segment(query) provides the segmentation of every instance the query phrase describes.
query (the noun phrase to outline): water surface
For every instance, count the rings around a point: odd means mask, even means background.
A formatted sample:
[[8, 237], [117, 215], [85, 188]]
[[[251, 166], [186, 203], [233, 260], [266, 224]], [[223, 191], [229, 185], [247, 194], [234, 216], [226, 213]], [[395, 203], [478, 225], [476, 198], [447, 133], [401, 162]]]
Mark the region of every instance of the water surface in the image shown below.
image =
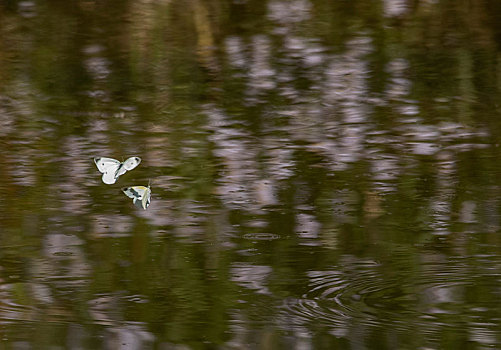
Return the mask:
[[[498, 3], [494, 1], [451, 2], [278, 0], [260, 1], [122, 1], [76, 2], [9, 1], [0, 4], [0, 296], [0, 331], [2, 346], [8, 349], [64, 348], [71, 349], [481, 349], [501, 347], [500, 198], [501, 135]], [[141, 165], [105, 186], [92, 159], [98, 155], [116, 158], [142, 157]], [[136, 208], [120, 188], [151, 183], [152, 201], [147, 211]]]

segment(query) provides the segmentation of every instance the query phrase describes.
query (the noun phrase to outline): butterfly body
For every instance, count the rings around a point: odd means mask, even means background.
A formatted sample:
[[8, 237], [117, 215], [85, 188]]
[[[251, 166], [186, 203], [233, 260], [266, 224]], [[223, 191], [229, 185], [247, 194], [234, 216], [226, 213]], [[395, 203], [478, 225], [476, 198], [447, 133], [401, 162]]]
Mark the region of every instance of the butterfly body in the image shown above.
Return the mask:
[[117, 160], [112, 158], [102, 157], [96, 157], [94, 161], [99, 171], [103, 174], [102, 181], [106, 184], [114, 184], [118, 178], [120, 176], [133, 169], [139, 165], [142, 159], [138, 157], [131, 157], [123, 162]]
[[133, 199], [133, 204], [140, 208], [145, 209], [150, 205], [151, 199], [151, 190], [149, 185], [148, 187], [142, 186], [134, 186], [130, 187], [126, 187], [121, 190], [129, 197]]

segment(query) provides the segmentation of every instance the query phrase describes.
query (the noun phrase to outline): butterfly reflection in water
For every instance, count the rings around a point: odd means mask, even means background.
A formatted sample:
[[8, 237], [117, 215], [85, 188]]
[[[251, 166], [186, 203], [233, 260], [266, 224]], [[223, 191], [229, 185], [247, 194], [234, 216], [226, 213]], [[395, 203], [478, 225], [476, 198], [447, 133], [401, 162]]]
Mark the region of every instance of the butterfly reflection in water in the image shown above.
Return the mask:
[[141, 158], [137, 157], [131, 157], [123, 162], [121, 162], [115, 159], [104, 157], [96, 157], [94, 161], [99, 171], [103, 173], [102, 180], [105, 184], [114, 184], [120, 175], [122, 175], [131, 170], [137, 167], [141, 163]]
[[133, 199], [133, 204], [140, 208], [145, 209], [150, 205], [151, 197], [151, 190], [149, 184], [148, 187], [142, 186], [138, 186], [126, 187], [121, 190], [129, 197]]

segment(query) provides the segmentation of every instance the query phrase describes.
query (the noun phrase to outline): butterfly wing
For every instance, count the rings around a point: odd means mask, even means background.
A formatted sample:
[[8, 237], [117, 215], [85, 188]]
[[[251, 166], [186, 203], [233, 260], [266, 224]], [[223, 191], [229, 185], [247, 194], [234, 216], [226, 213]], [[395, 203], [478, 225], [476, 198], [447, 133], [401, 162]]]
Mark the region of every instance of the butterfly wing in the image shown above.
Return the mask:
[[102, 181], [107, 184], [114, 184], [120, 175], [126, 174], [126, 171], [131, 170], [138, 166], [141, 162], [141, 158], [137, 157], [131, 157], [122, 163], [116, 159], [104, 157], [98, 157], [93, 159], [100, 172], [103, 173]]
[[138, 207], [144, 209], [148, 207], [150, 203], [151, 191], [149, 187], [139, 186], [132, 186], [134, 187], [123, 188], [122, 190], [128, 197], [133, 199], [133, 203]]
[[151, 200], [151, 189], [148, 187], [140, 203], [141, 203], [141, 207], [145, 210], [147, 209], [150, 204]]
[[116, 170], [114, 176], [116, 181], [117, 178], [118, 180], [118, 177], [126, 173], [127, 170], [125, 169], [124, 164], [125, 163], [121, 163], [118, 169]]
[[137, 199], [142, 200], [143, 197], [147, 189], [147, 187], [141, 186], [135, 186], [131, 187], [127, 187], [122, 189], [123, 192], [129, 197], [133, 199]]
[[109, 171], [111, 172], [105, 172], [102, 177], [102, 179], [103, 183], [108, 184], [113, 184], [115, 183], [117, 178], [116, 178], [114, 170], [113, 172]]
[[120, 163], [120, 165], [116, 171], [114, 177], [115, 177], [115, 181], [120, 176], [124, 174], [129, 170], [131, 170], [138, 166], [141, 161], [141, 158], [137, 157], [130, 157], [122, 163]]
[[116, 175], [118, 171], [122, 168], [121, 162], [115, 159], [103, 157], [94, 158], [95, 163], [99, 171], [103, 173], [102, 180], [105, 184], [114, 184], [118, 176]]
[[112, 167], [116, 167], [117, 168], [120, 166], [121, 162], [115, 159], [104, 157], [97, 157], [93, 159], [98, 169], [101, 173], [105, 173], [106, 171]]
[[137, 157], [131, 157], [129, 158], [123, 162], [123, 168], [125, 168], [125, 170], [129, 171], [133, 169], [139, 165], [141, 161], [141, 158]]

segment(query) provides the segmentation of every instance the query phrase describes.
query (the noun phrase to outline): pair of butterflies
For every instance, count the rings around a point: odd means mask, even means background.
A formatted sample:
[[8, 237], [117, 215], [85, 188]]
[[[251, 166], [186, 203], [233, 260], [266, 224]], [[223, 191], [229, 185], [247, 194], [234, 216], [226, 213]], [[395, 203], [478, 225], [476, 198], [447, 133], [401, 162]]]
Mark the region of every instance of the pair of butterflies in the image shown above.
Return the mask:
[[[117, 181], [118, 177], [135, 168], [140, 164], [142, 158], [136, 157], [131, 157], [122, 162], [112, 158], [102, 157], [96, 157], [94, 161], [98, 169], [102, 174], [102, 181], [106, 184], [113, 184]], [[127, 196], [133, 199], [134, 205], [145, 210], [150, 205], [151, 197], [151, 193], [150, 184], [148, 187], [140, 186], [125, 187], [121, 189]]]

